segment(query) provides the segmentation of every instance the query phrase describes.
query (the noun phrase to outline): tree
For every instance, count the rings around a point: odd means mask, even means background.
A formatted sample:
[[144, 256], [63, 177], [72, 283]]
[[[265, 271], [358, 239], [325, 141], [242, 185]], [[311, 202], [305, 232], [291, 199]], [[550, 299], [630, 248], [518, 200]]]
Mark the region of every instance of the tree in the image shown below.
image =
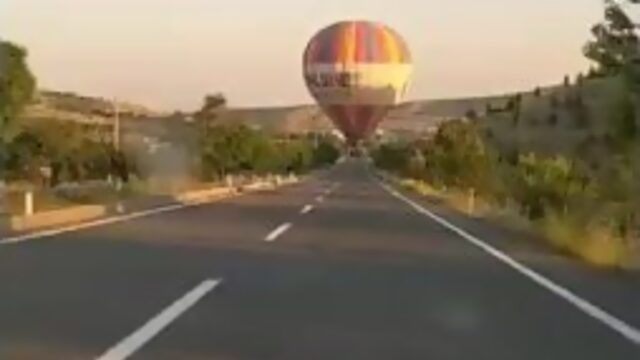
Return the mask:
[[454, 120], [441, 125], [433, 139], [424, 146], [424, 156], [426, 167], [425, 173], [428, 181], [432, 183], [465, 190], [474, 189], [480, 194], [493, 195], [496, 185], [496, 179], [494, 170], [495, 160], [475, 126], [459, 120]]
[[411, 146], [403, 143], [391, 143], [389, 144], [383, 144], [374, 150], [372, 156], [377, 167], [394, 172], [402, 173], [406, 172], [411, 152]]
[[542, 91], [540, 87], [536, 87], [533, 92], [534, 97], [536, 97], [536, 98], [541, 96], [541, 93]]
[[585, 129], [589, 127], [591, 122], [591, 116], [589, 108], [581, 94], [578, 93], [574, 96], [567, 98], [567, 106], [570, 113], [573, 118], [575, 126], [580, 129]]
[[209, 94], [204, 97], [203, 104], [200, 110], [196, 111], [195, 117], [199, 124], [205, 127], [209, 127], [214, 120], [218, 117], [219, 111], [227, 106], [227, 101], [223, 93], [217, 93], [215, 94]]
[[575, 80], [577, 88], [582, 88], [584, 84], [585, 78], [584, 74], [581, 72], [576, 76], [576, 80]]
[[612, 110], [611, 132], [615, 139], [617, 145], [624, 148], [636, 139], [639, 130], [636, 120], [636, 107], [635, 107], [632, 99], [627, 95], [621, 95], [616, 101]]
[[[620, 4], [614, 0], [604, 0], [605, 4], [605, 16], [604, 21], [593, 26], [591, 30], [593, 37], [591, 41], [586, 44], [583, 50], [585, 56], [596, 63], [598, 67], [598, 72], [608, 75], [617, 74], [630, 65], [638, 56], [638, 50], [639, 40], [635, 30], [636, 26], [630, 17], [624, 10]], [[627, 0], [628, 3], [639, 3], [639, 0]]]
[[465, 113], [466, 118], [472, 120], [476, 120], [478, 117], [478, 115], [475, 109], [469, 109], [468, 111], [467, 109], [466, 115]]
[[29, 102], [32, 97], [36, 87], [36, 82], [26, 62], [27, 54], [26, 50], [12, 43], [8, 42], [0, 41], [0, 170], [0, 180], [5, 178], [11, 150], [8, 143], [12, 134], [17, 116], [24, 106]]
[[336, 162], [340, 156], [340, 152], [338, 148], [334, 143], [324, 137], [318, 144], [314, 151], [314, 165], [320, 166], [332, 164]]
[[533, 220], [544, 217], [549, 209], [558, 213], [566, 213], [571, 198], [577, 194], [585, 191], [586, 181], [584, 177], [577, 169], [572, 161], [564, 157], [545, 158], [532, 154], [519, 157], [516, 171], [512, 180], [512, 194], [521, 207], [521, 211]]
[[512, 108], [513, 113], [512, 122], [514, 127], [518, 126], [520, 119], [520, 118], [522, 111], [522, 94], [518, 94], [514, 96], [513, 101], [513, 110]]
[[36, 81], [27, 64], [27, 52], [24, 48], [9, 42], [0, 41], [0, 142], [7, 141], [10, 126], [14, 125], [17, 116], [22, 109], [31, 99], [34, 93], [36, 86]]

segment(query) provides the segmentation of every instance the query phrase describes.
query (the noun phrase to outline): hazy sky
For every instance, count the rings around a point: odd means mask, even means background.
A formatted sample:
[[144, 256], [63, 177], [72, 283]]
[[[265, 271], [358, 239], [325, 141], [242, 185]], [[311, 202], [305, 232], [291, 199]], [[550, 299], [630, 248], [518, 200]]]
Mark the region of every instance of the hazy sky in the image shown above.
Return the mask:
[[581, 54], [581, 47], [588, 38], [590, 26], [602, 17], [602, 0], [0, 0], [0, 37], [19, 42], [29, 48], [31, 65], [42, 87], [105, 96], [113, 96], [164, 109], [190, 109], [199, 105], [204, 93], [222, 91], [234, 106], [278, 105], [311, 102], [301, 77], [301, 54], [309, 38], [320, 28], [334, 21], [353, 18], [377, 20], [388, 24], [404, 36], [412, 51], [415, 64], [415, 74], [408, 97], [412, 99], [479, 95], [528, 89], [538, 84], [559, 82], [564, 74], [586, 69], [587, 65]]

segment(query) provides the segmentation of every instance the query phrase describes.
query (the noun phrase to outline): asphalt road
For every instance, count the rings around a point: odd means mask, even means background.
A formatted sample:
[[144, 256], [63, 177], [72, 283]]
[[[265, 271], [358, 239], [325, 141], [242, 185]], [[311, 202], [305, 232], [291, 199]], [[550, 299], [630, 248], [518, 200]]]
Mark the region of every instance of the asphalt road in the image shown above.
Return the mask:
[[384, 188], [361, 163], [346, 162], [295, 186], [102, 226], [14, 244], [0, 245], [0, 359], [185, 359], [189, 360], [308, 359], [598, 359], [640, 359], [640, 275], [597, 272], [536, 245], [525, 235], [469, 218], [434, 203]]

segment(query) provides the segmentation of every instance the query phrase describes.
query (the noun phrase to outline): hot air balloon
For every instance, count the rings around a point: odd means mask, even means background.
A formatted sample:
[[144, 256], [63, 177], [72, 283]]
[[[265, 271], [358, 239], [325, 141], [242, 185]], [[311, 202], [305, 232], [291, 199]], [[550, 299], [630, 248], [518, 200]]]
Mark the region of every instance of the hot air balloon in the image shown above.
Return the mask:
[[311, 39], [304, 52], [303, 71], [307, 87], [322, 109], [344, 135], [349, 145], [354, 146], [374, 133], [377, 127], [392, 107], [400, 101], [406, 90], [412, 69], [410, 53], [404, 40], [392, 29], [382, 24], [368, 21], [342, 21], [329, 26], [321, 30]]

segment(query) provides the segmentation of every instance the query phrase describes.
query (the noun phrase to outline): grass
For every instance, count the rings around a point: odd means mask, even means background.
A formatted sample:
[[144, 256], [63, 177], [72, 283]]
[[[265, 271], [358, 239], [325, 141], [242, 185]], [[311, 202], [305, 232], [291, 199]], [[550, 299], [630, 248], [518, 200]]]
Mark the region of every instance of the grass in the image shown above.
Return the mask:
[[633, 267], [632, 260], [632, 251], [626, 241], [609, 228], [605, 226], [591, 223], [576, 216], [560, 215], [549, 215], [538, 221], [531, 221], [519, 215], [513, 207], [499, 207], [481, 198], [475, 198], [475, 208], [470, 212], [469, 205], [469, 195], [456, 191], [450, 191], [440, 190], [423, 181], [411, 179], [397, 179], [396, 183], [402, 187], [423, 196], [436, 198], [441, 200], [449, 206], [463, 213], [484, 218], [492, 221], [496, 221], [509, 227], [540, 234], [552, 247], [570, 256], [575, 257], [592, 266], [605, 269], [616, 269]]
[[491, 208], [490, 204], [483, 199], [476, 196], [469, 192], [463, 192], [455, 190], [438, 189], [423, 181], [412, 179], [404, 179], [398, 180], [398, 184], [402, 187], [417, 193], [423, 196], [434, 197], [443, 201], [449, 206], [468, 215], [475, 216], [481, 216], [489, 212]]
[[547, 216], [542, 220], [536, 223], [538, 229], [551, 244], [558, 249], [577, 257], [592, 265], [605, 268], [621, 268], [627, 265], [630, 251], [625, 240], [605, 226], [589, 223], [574, 216], [553, 214]]

